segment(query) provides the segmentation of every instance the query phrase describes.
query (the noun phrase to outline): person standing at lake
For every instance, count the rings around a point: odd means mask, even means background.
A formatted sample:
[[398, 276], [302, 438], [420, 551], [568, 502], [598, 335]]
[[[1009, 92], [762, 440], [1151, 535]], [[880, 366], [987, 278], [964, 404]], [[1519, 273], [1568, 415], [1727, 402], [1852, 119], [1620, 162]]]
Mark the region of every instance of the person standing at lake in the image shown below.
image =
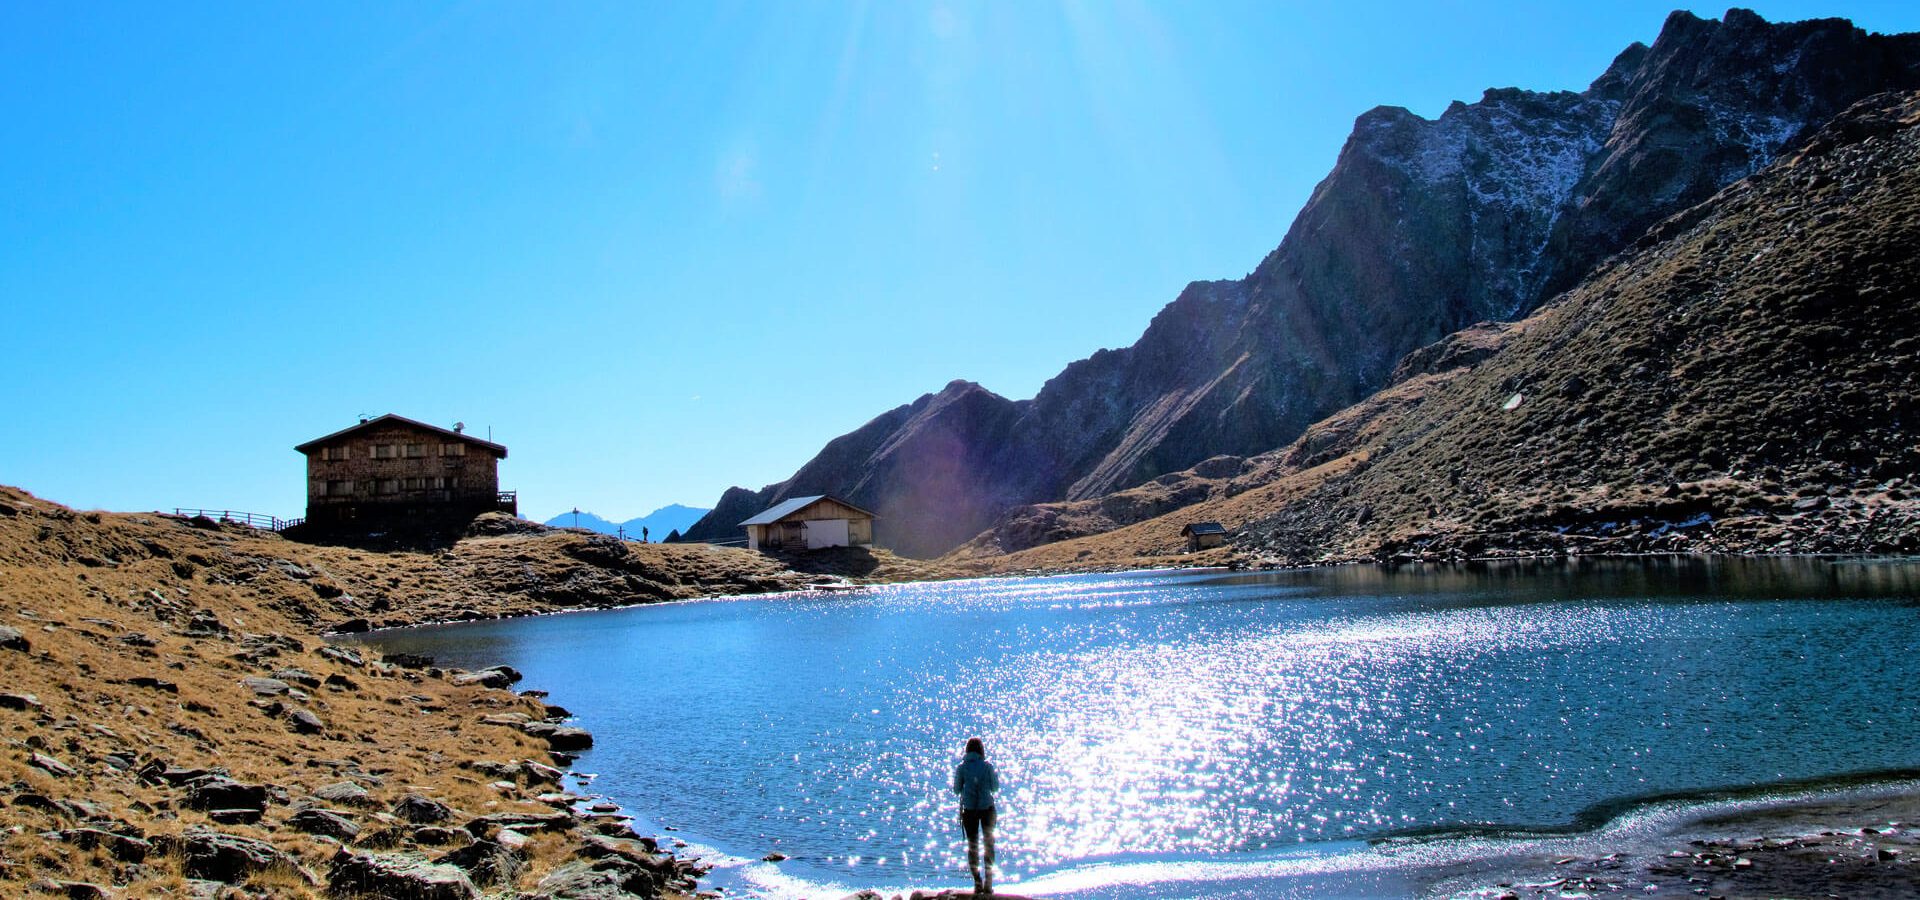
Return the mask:
[[[966, 741], [962, 760], [954, 770], [953, 791], [960, 797], [961, 823], [968, 840], [968, 860], [976, 894], [991, 895], [995, 849], [996, 810], [994, 796], [999, 786], [997, 771], [985, 758], [984, 741], [977, 736]], [[984, 873], [981, 863], [980, 846], [984, 836], [985, 862]]]

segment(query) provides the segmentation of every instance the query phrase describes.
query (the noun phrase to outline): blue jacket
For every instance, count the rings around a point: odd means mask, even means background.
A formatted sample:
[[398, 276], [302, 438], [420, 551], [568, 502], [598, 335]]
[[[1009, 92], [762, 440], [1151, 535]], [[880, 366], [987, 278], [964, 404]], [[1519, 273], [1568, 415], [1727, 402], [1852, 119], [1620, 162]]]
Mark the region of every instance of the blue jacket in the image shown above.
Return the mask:
[[993, 765], [987, 762], [982, 754], [969, 753], [955, 769], [953, 777], [953, 791], [960, 796], [960, 804], [963, 810], [985, 810], [994, 808], [994, 794], [999, 786], [997, 773]]

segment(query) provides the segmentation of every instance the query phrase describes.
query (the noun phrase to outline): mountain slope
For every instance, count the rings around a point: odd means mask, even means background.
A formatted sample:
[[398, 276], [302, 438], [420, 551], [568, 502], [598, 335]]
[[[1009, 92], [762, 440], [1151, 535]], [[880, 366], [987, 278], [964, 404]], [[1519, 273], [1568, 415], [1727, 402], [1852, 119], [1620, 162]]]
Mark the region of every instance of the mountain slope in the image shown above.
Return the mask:
[[[1255, 558], [1292, 562], [1578, 552], [1736, 551], [1745, 552], [1912, 552], [1920, 549], [1920, 503], [1911, 480], [1920, 468], [1920, 242], [1920, 92], [1864, 100], [1811, 138], [1799, 153], [1665, 222], [1594, 276], [1520, 323], [1474, 332], [1409, 357], [1395, 386], [1319, 424], [1288, 449], [1242, 462], [1235, 477], [1195, 470], [1167, 481], [1205, 498], [1181, 509], [1101, 534], [1025, 549], [994, 560], [998, 569], [1123, 562], [1176, 551], [1185, 521], [1217, 519], [1236, 531], [1236, 549]], [[1046, 519], [1046, 510], [1032, 510], [968, 544], [968, 555], [987, 556]], [[1067, 504], [1050, 512], [1063, 531], [1096, 526], [1090, 504]]]
[[[1136, 344], [1072, 363], [1027, 403], [998, 398], [949, 412], [941, 433], [993, 443], [946, 446], [924, 459], [898, 452], [884, 458], [835, 446], [897, 447], [885, 424], [924, 430], [930, 423], [896, 410], [833, 444], [788, 482], [759, 491], [754, 502], [801, 493], [833, 492], [880, 512], [888, 542], [907, 553], [943, 552], [1019, 503], [1098, 498], [1218, 455], [1249, 456], [1288, 443], [1314, 422], [1384, 387], [1402, 356], [1473, 322], [1520, 317], [1636, 238], [1650, 225], [1768, 163], [1810, 128], [1863, 96], [1920, 84], [1920, 37], [1869, 35], [1838, 19], [1774, 25], [1736, 9], [1718, 23], [1675, 12], [1651, 47], [1635, 44], [1582, 93], [1490, 89], [1477, 104], [1456, 103], [1433, 121], [1387, 106], [1361, 115], [1331, 174], [1319, 185], [1277, 249], [1243, 280], [1194, 283], [1157, 315]], [[692, 531], [698, 537], [735, 536], [734, 522], [716, 512]], [[965, 502], [946, 506], [923, 483], [966, 487]]]

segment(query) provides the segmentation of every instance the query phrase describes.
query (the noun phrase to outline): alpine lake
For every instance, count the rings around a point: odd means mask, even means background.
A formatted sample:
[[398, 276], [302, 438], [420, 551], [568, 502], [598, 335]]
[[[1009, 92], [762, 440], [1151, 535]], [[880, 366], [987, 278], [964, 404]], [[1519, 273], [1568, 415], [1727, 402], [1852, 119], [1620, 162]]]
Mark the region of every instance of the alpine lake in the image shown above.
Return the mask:
[[1655, 827], [1690, 810], [1772, 802], [1801, 793], [1900, 783], [1920, 776], [1920, 561], [1899, 559], [1654, 557], [1642, 559], [1494, 563], [1447, 567], [1346, 567], [1253, 573], [1195, 570], [905, 584], [838, 592], [719, 599], [389, 631], [345, 639], [466, 669], [511, 664], [596, 735], [569, 783], [619, 802], [637, 827], [719, 866], [703, 884], [736, 896], [833, 898], [868, 887], [887, 893], [969, 885], [949, 777], [965, 737], [981, 735], [1001, 776], [999, 851], [1002, 891], [1093, 898], [1416, 894], [1425, 868], [1538, 844]]

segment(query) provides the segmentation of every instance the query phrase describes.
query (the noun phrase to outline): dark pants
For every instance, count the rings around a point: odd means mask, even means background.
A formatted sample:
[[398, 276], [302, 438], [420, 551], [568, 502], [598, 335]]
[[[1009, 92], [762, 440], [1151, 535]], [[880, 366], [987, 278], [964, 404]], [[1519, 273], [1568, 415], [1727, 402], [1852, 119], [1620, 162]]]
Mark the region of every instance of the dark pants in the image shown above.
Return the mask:
[[989, 877], [995, 860], [995, 848], [994, 834], [996, 822], [996, 810], [992, 807], [978, 810], [965, 809], [961, 810], [961, 823], [968, 840], [968, 862], [977, 886], [981, 881], [980, 839], [984, 831], [985, 863]]

